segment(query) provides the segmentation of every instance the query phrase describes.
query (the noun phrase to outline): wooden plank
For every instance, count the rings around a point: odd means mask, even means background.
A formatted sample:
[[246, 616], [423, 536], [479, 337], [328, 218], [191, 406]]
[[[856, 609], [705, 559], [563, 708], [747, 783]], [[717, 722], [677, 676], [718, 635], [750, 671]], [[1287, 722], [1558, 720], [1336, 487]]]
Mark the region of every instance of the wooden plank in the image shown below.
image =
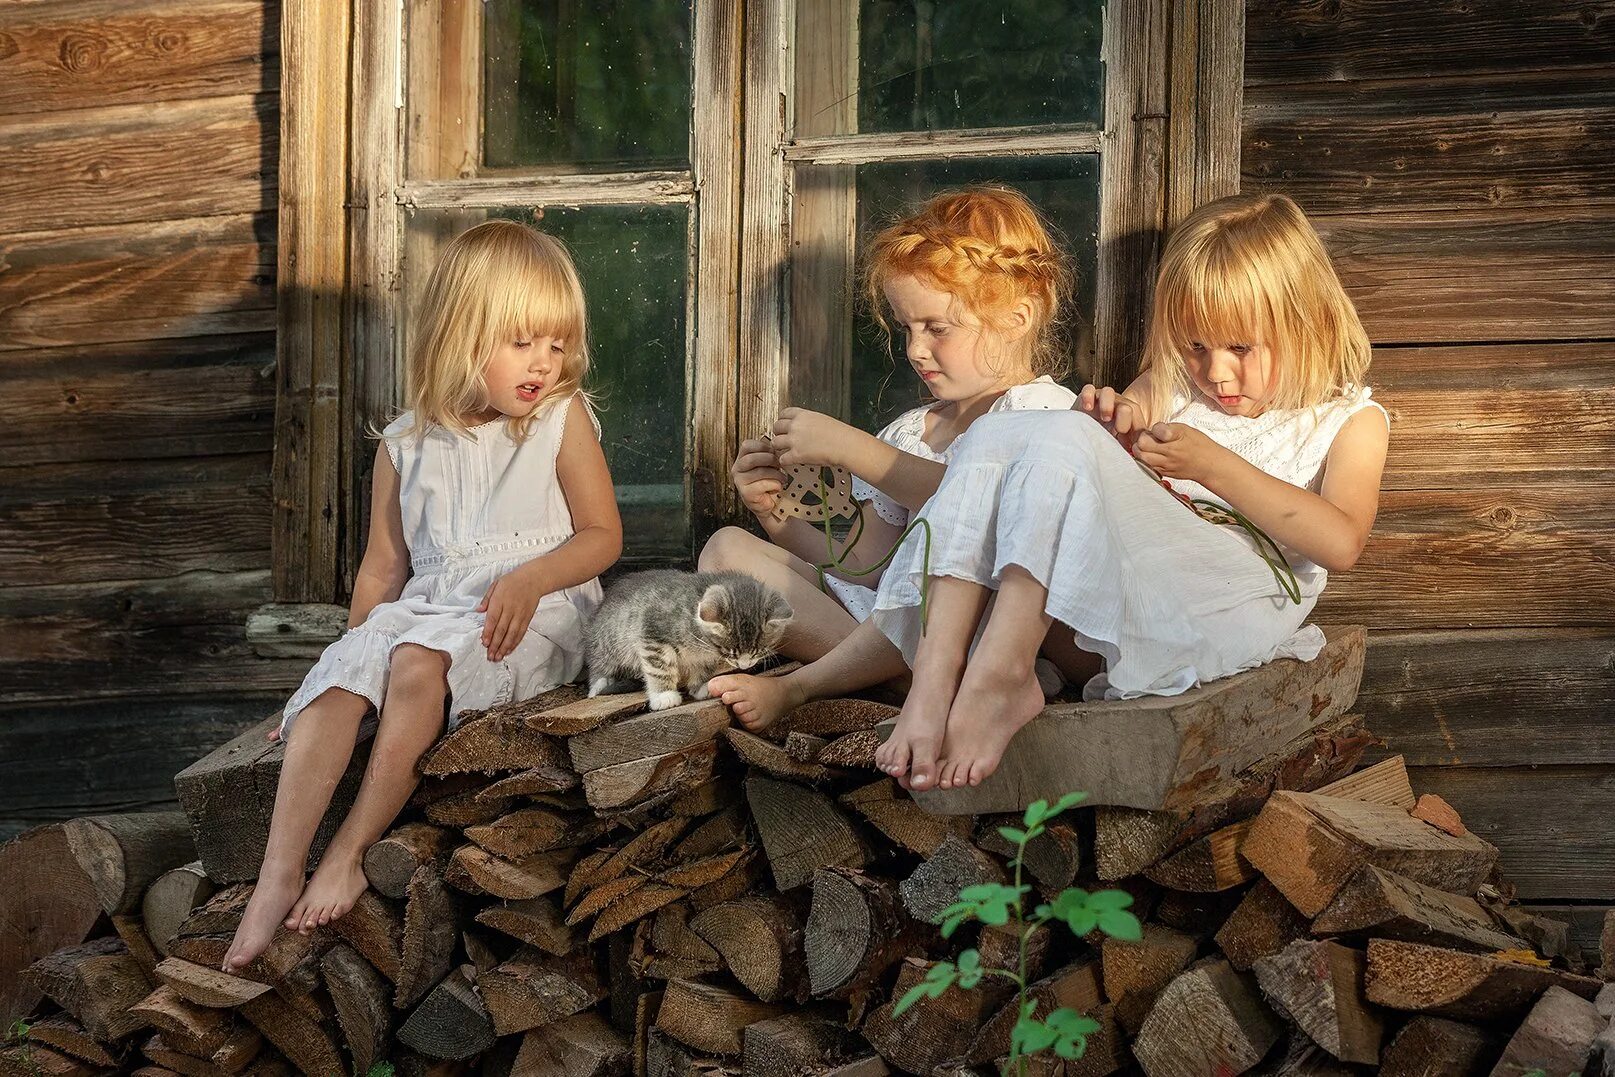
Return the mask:
[[1435, 71], [1452, 75], [1515, 73], [1532, 70], [1590, 68], [1606, 70], [1615, 45], [1615, 6], [1604, 0], [1579, 5], [1545, 6], [1532, 0], [1490, 0], [1481, 6], [1461, 0], [1434, 0], [1416, 5], [1394, 5], [1381, 0], [1357, 0], [1328, 4], [1297, 4], [1279, 0], [1255, 0], [1247, 5], [1246, 80], [1248, 85], [1284, 84], [1377, 79], [1423, 78]]
[[1605, 72], [1555, 72], [1533, 76], [1516, 72], [1480, 78], [1426, 78], [1415, 89], [1388, 90], [1381, 84], [1341, 83], [1251, 89], [1246, 95], [1243, 122], [1243, 189], [1252, 192], [1283, 191], [1313, 213], [1352, 212], [1371, 204], [1377, 211], [1608, 204], [1615, 194], [1615, 79]]
[[[95, 222], [102, 225], [273, 210], [275, 181], [277, 99], [273, 94], [165, 103], [159, 107], [137, 104], [10, 117], [0, 124], [0, 153], [9, 163], [0, 176], [0, 234], [45, 231]], [[174, 148], [185, 147], [186, 167], [175, 168]]]
[[845, 133], [793, 138], [784, 145], [782, 155], [787, 162], [823, 165], [853, 165], [906, 160], [990, 158], [1006, 156], [1064, 155], [1101, 152], [1105, 137], [1088, 123], [1015, 127], [897, 132]]
[[402, 185], [397, 194], [398, 203], [408, 209], [462, 210], [471, 208], [624, 205], [682, 205], [691, 201], [695, 189], [690, 173], [682, 170], [626, 173], [586, 173], [509, 177], [499, 175], [443, 180], [413, 180]]
[[1582, 340], [1615, 337], [1615, 249], [1608, 240], [1610, 209], [1598, 206], [1563, 206], [1550, 209], [1515, 209], [1504, 212], [1458, 209], [1431, 212], [1361, 213], [1320, 216], [1314, 222], [1374, 343], [1411, 343]]
[[0, 352], [19, 349], [265, 331], [274, 329], [275, 215], [246, 213], [197, 219], [71, 229], [0, 238]]
[[0, 80], [0, 116], [77, 107], [87, 101], [110, 105], [238, 95], [258, 92], [275, 86], [279, 45], [277, 5], [259, 0], [144, 0], [136, 5], [124, 0], [61, 0], [48, 4], [9, 4], [0, 11], [0, 36], [6, 40], [4, 78]]
[[274, 351], [269, 333], [104, 346], [0, 352], [0, 372], [7, 389], [0, 397], [0, 427], [5, 430], [5, 451], [0, 466], [141, 458], [210, 456], [228, 453], [268, 453], [272, 446]]
[[[1588, 484], [1512, 485], [1499, 483], [1478, 497], [1474, 490], [1393, 490], [1382, 493], [1376, 528], [1360, 560], [1350, 571], [1334, 576], [1316, 608], [1315, 619], [1327, 622], [1370, 622], [1382, 629], [1514, 627], [1608, 627], [1608, 595], [1615, 592], [1615, 564], [1605, 554], [1609, 534], [1615, 531], [1615, 504], [1608, 487]], [[1530, 602], [1521, 602], [1520, 581], [1530, 584]]]
[[257, 454], [177, 460], [101, 462], [40, 465], [7, 469], [5, 489], [0, 490], [0, 585], [24, 586], [45, 579], [57, 584], [87, 583], [112, 578], [174, 577], [190, 571], [249, 571], [264, 565], [269, 512], [267, 456]]
[[1170, 104], [1166, 215], [1166, 226], [1171, 228], [1197, 206], [1217, 198], [1238, 193], [1240, 188], [1241, 122], [1243, 92], [1245, 3], [1241, 0], [1174, 0], [1172, 11]]

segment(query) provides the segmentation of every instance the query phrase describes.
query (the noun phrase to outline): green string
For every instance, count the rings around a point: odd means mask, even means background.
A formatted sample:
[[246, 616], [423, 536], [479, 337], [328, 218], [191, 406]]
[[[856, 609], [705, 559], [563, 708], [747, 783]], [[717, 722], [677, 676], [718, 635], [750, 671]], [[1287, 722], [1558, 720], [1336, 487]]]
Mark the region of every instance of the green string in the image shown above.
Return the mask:
[[1256, 546], [1256, 552], [1272, 571], [1278, 584], [1294, 604], [1301, 605], [1301, 595], [1297, 577], [1275, 541], [1270, 536], [1241, 513], [1229, 506], [1203, 498], [1190, 500], [1191, 506], [1201, 518], [1217, 525], [1227, 526], [1230, 521], [1210, 518], [1200, 509], [1205, 508], [1218, 515], [1226, 515], [1234, 525], [1241, 527], [1252, 539]]
[[[838, 554], [830, 524], [831, 516], [827, 509], [822, 523], [827, 543], [828, 561], [814, 565], [820, 590], [828, 594], [827, 573], [833, 569], [846, 576], [857, 578], [879, 571], [889, 564], [908, 537], [918, 528], [924, 527], [923, 573], [920, 588], [921, 635], [924, 636], [928, 622], [929, 565], [931, 552], [932, 534], [929, 521], [920, 516], [911, 521], [882, 558], [876, 563], [864, 569], [851, 569], [845, 561], [864, 534], [864, 511], [861, 507], [855, 518], [854, 530]], [[822, 505], [828, 503], [828, 493], [821, 468], [818, 474], [818, 487]]]

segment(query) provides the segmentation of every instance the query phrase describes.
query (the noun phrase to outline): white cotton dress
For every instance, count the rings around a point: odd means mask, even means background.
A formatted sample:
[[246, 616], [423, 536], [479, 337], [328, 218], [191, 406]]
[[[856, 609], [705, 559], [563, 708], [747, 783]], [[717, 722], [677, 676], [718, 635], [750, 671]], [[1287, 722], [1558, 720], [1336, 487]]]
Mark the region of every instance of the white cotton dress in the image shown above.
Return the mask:
[[[1243, 528], [1207, 523], [1154, 482], [1111, 434], [1088, 414], [1073, 413], [986, 415], [973, 426], [934, 497], [920, 511], [934, 529], [929, 574], [962, 578], [996, 588], [1007, 566], [1020, 565], [1048, 589], [1047, 613], [1075, 630], [1077, 645], [1104, 658], [1105, 670], [1084, 685], [1085, 700], [1171, 695], [1285, 656], [1309, 661], [1323, 648], [1323, 633], [1305, 622], [1328, 578], [1325, 570], [1292, 550], [1283, 551], [1298, 581], [1302, 602], [1291, 602]], [[1192, 426], [1272, 476], [1318, 493], [1329, 448], [1348, 418], [1367, 407], [1383, 410], [1366, 388], [1355, 388], [1315, 408], [1270, 411], [1253, 418], [1228, 415], [1202, 397], [1179, 401], [1168, 421]], [[913, 534], [894, 558], [879, 588], [873, 620], [912, 664], [921, 634], [919, 585], [926, 572], [921, 542]], [[1174, 490], [1194, 498], [1222, 501], [1197, 483], [1173, 479]]]
[[571, 400], [557, 400], [532, 423], [530, 437], [517, 443], [504, 418], [472, 428], [470, 438], [435, 426], [421, 437], [405, 433], [413, 418], [408, 412], [384, 429], [384, 442], [400, 478], [400, 508], [413, 574], [398, 600], [377, 605], [363, 622], [329, 645], [284, 709], [281, 733], [286, 736], [298, 714], [324, 691], [337, 686], [364, 697], [379, 711], [386, 694], [391, 651], [410, 642], [448, 655], [449, 729], [459, 714], [531, 696], [577, 678], [583, 663], [583, 626], [602, 599], [597, 579], [544, 595], [520, 644], [500, 662], [490, 661], [481, 640], [486, 615], [475, 611], [495, 579], [562, 545], [574, 535], [573, 523], [555, 467]]
[[[924, 442], [926, 416], [944, 402], [938, 401], [905, 412], [876, 434], [877, 438], [907, 453], [927, 460], [948, 462], [969, 431], [959, 436], [942, 452], [935, 451]], [[1010, 411], [1047, 410], [1070, 410], [1076, 402], [1076, 395], [1045, 374], [1030, 382], [1011, 387], [990, 406], [986, 415]], [[876, 589], [826, 575], [826, 583], [834, 597], [859, 622], [867, 621], [874, 607]], [[910, 516], [908, 509], [855, 475], [851, 483], [854, 500], [868, 503], [882, 519], [901, 528], [907, 526]]]

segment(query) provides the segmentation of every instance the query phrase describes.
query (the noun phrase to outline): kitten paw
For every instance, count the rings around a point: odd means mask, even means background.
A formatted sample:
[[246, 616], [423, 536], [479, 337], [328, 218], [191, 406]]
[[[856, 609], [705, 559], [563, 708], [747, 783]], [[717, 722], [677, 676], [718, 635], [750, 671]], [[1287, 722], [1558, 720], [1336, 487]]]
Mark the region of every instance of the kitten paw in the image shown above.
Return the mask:
[[692, 700], [701, 701], [711, 698], [711, 692], [707, 681], [703, 680], [688, 689], [688, 694]]
[[683, 702], [682, 695], [676, 690], [669, 690], [650, 693], [648, 697], [648, 705], [650, 710], [655, 711], [663, 710], [678, 706]]

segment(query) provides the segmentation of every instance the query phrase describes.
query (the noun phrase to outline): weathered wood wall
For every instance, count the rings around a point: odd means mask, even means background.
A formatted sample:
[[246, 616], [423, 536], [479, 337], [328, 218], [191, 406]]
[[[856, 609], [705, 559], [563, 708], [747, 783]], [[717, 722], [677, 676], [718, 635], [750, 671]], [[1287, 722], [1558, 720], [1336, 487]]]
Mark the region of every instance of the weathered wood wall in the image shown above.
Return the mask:
[[275, 707], [302, 665], [256, 660], [243, 642], [246, 613], [269, 598], [270, 498], [274, 373], [279, 16], [273, 0], [36, 0], [0, 5], [0, 463], [0, 836], [43, 819], [144, 805], [171, 793], [171, 774]]
[[1503, 847], [1507, 875], [1531, 900], [1609, 901], [1615, 893], [1615, 598], [1615, 53], [1615, 3], [1445, 0], [1410, 5], [1381, 0], [1248, 2], [1241, 188], [1290, 193], [1315, 218], [1376, 345], [1372, 380], [1393, 415], [1391, 454], [1376, 534], [1360, 565], [1331, 583], [1318, 617], [1373, 625], [1364, 703], [1373, 728], [1417, 767], [1415, 786], [1448, 797], [1478, 832]]

